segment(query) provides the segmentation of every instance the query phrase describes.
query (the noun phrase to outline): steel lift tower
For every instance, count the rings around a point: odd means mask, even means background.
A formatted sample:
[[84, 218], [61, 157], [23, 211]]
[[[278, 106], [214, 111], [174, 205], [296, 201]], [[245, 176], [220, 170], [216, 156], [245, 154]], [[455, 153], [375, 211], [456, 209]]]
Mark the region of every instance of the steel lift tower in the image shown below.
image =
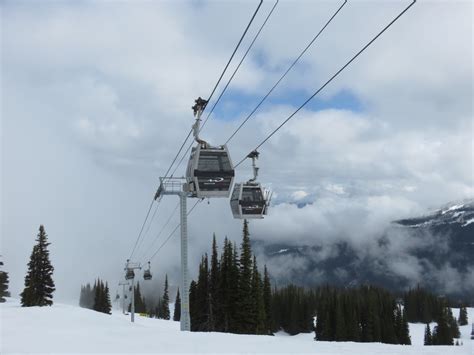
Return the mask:
[[181, 299], [181, 308], [180, 329], [183, 331], [190, 331], [189, 295], [188, 251], [187, 213], [187, 197], [194, 197], [192, 193], [186, 191], [187, 189], [186, 178], [183, 177], [179, 178], [160, 177], [160, 185], [155, 196], [155, 200], [164, 195], [175, 195], [179, 196], [180, 202], [180, 223], [181, 245], [181, 288], [182, 292]]

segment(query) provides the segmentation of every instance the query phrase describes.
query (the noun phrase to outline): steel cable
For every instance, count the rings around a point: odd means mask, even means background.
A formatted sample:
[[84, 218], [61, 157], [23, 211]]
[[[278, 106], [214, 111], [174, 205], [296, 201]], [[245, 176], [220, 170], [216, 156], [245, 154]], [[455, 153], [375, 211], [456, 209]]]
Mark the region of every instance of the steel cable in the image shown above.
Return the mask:
[[[343, 66], [333, 75], [313, 94], [302, 104], [287, 118], [275, 129], [261, 142], [253, 149], [250, 151], [256, 150], [262, 146], [266, 142], [294, 116], [333, 80], [347, 67], [363, 52], [374, 42], [405, 13], [415, 4], [416, 0], [413, 0], [411, 4], [409, 5], [401, 12], [359, 51]], [[244, 162], [247, 157], [247, 155], [238, 162], [235, 166], [236, 169], [240, 164]]]

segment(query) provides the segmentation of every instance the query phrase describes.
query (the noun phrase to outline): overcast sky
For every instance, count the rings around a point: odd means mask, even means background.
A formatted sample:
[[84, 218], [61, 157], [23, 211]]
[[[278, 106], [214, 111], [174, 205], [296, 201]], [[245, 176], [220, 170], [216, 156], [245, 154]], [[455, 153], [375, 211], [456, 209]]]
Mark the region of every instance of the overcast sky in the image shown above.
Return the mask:
[[[81, 284], [100, 276], [110, 282], [112, 290], [123, 275], [123, 264], [129, 255], [157, 185], [193, 122], [191, 106], [198, 95], [207, 98], [258, 3], [257, 1], [2, 1], [1, 6], [1, 118], [2, 128], [1, 253], [10, 276], [13, 296], [21, 292], [28, 259], [40, 224], [44, 223], [49, 239], [58, 299], [76, 302]], [[345, 239], [355, 244], [369, 240], [391, 220], [423, 213], [446, 202], [474, 196], [473, 178], [472, 41], [472, 3], [468, 1], [420, 1], [311, 103], [260, 149], [260, 181], [274, 190], [274, 205], [265, 221], [251, 221], [252, 238], [275, 242], [306, 244]], [[264, 105], [228, 145], [235, 162], [240, 160], [409, 3], [405, 1], [350, 1]], [[282, 1], [277, 7], [201, 135], [212, 144], [222, 144], [343, 1]], [[242, 222], [233, 220], [227, 199], [215, 199], [199, 205], [189, 219], [191, 272], [194, 276], [201, 253], [208, 250], [214, 231], [221, 247], [224, 236], [240, 241]], [[156, 243], [151, 244], [178, 201], [171, 196], [164, 199], [136, 255], [144, 262], [175, 226], [179, 217], [175, 216]], [[172, 285], [179, 283], [179, 238], [177, 234], [153, 259], [153, 272], [160, 283], [167, 271]], [[265, 1], [236, 58], [240, 58], [274, 2]], [[237, 169], [237, 179], [247, 180], [251, 174], [249, 161]], [[309, 203], [300, 209], [295, 202]]]

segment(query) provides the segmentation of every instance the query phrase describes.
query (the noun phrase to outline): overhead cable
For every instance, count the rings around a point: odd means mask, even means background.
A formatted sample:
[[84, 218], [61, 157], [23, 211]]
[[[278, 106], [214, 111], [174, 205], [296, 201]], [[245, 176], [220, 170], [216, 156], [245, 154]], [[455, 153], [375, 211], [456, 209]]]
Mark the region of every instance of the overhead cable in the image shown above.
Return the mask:
[[[148, 261], [151, 261], [158, 253], [171, 238], [177, 230], [181, 225], [180, 223], [179, 223], [168, 236], [166, 239], [149, 259]], [[192, 207], [187, 213], [187, 216], [191, 215], [190, 214], [199, 203], [202, 202], [202, 199], [200, 199], [196, 201], [196, 202]]]
[[242, 63], [250, 51], [258, 37], [268, 21], [279, 2], [279, 0], [277, 0], [268, 14], [266, 18], [256, 34], [247, 49], [233, 73], [227, 82], [224, 88], [215, 102], [211, 110], [208, 114], [206, 118], [201, 126], [200, 130], [202, 130], [210, 116], [219, 102], [235, 75], [239, 69]]
[[[268, 14], [266, 18], [254, 37], [247, 49], [245, 53], [236, 67], [233, 73], [227, 82], [224, 88], [220, 94], [218, 98], [214, 104], [211, 110], [208, 114], [201, 127], [199, 131], [201, 131], [208, 120], [210, 116], [231, 82], [239, 69], [242, 63], [253, 46], [258, 37], [265, 26], [268, 20], [271, 16], [274, 10], [278, 4], [280, 0], [277, 0]], [[188, 154], [193, 145], [194, 142], [191, 142], [173, 171], [170, 177], [173, 177], [177, 170]]]
[[313, 38], [298, 56], [292, 63], [278, 80], [269, 91], [261, 100], [257, 105], [244, 120], [239, 126], [231, 135], [224, 144], [230, 143], [229, 142], [245, 124], [258, 109], [268, 97], [286, 76], [290, 71], [297, 63], [300, 59], [313, 44], [316, 40], [323, 32], [326, 28], [332, 21], [340, 11], [346, 4], [348, 0], [345, 0], [343, 3]]
[[138, 243], [142, 234], [144, 227], [147, 221], [151, 210], [154, 202], [155, 202], [155, 199], [152, 199], [152, 200], [147, 213], [144, 221], [141, 227], [140, 231], [136, 240], [134, 246], [130, 255], [128, 259], [131, 260]]
[[167, 220], [158, 233], [153, 241], [145, 251], [140, 259], [141, 260], [145, 259], [145, 257], [148, 251], [150, 251], [154, 246], [157, 241], [175, 214], [179, 206], [179, 202], [178, 202], [172, 212], [169, 216]]
[[[287, 118], [275, 129], [261, 142], [253, 149], [250, 151], [257, 150], [266, 142], [280, 129], [304, 107], [308, 103], [320, 92], [333, 80], [347, 67], [363, 52], [374, 42], [390, 27], [404, 14], [415, 4], [416, 0], [413, 0], [410, 5], [409, 5], [401, 12], [359, 51], [343, 66], [333, 75], [313, 94], [302, 104]], [[246, 160], [247, 156], [246, 154], [245, 157], [238, 162], [235, 166], [236, 168]]]
[[[233, 58], [244, 38], [253, 21], [259, 10], [264, 0], [260, 0], [259, 4], [256, 9], [244, 31], [232, 54], [227, 63], [219, 78], [212, 91], [208, 99], [208, 101], [211, 99], [220, 82]], [[131, 259], [139, 241], [143, 231], [143, 229], [147, 221], [153, 204], [157, 197], [156, 193], [155, 196], [151, 203], [143, 223], [129, 259]], [[169, 172], [182, 150], [190, 136], [192, 132], [191, 128], [185, 139], [181, 145], [177, 153], [173, 159], [164, 176], [167, 177]]]
[[[260, 0], [259, 4], [256, 9], [248, 24], [243, 33], [232, 54], [227, 63], [219, 78], [210, 95], [206, 102], [210, 101], [217, 88], [225, 73], [227, 69], [244, 38], [253, 21], [259, 10], [264, 0]], [[206, 106], [204, 106], [203, 111], [205, 110]]]
[[[256, 15], [258, 12], [264, 0], [260, 0], [260, 2], [243, 33], [232, 54], [222, 72], [219, 78], [207, 100], [209, 102], [214, 94], [234, 56], [241, 44]], [[172, 161], [164, 176], [167, 177], [172, 167], [192, 133], [192, 128], [191, 128], [185, 139], [182, 144]], [[189, 147], [184, 154], [185, 156], [190, 149]], [[206, 107], [205, 105], [203, 111], [204, 111]], [[171, 176], [175, 175], [173, 173]], [[214, 110], [215, 104], [213, 108]], [[192, 142], [191, 145], [192, 147]]]

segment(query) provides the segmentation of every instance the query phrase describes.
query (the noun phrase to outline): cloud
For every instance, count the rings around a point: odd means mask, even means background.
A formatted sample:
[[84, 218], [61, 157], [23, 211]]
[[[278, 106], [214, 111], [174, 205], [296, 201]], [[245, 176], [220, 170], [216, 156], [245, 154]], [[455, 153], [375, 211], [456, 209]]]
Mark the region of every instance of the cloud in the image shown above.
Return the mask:
[[292, 195], [293, 199], [297, 201], [303, 199], [308, 196], [308, 193], [304, 191], [300, 190], [293, 192]]
[[[87, 1], [75, 3], [2, 3], [2, 253], [10, 270], [14, 293], [21, 289], [25, 267], [39, 223], [45, 224], [51, 240], [60, 297], [75, 298], [81, 284], [102, 275], [112, 282], [122, 276], [123, 263], [133, 244], [160, 176], [165, 171], [193, 122], [190, 107], [197, 96], [208, 96], [255, 6], [230, 2], [140, 2], [136, 4]], [[320, 242], [330, 245], [343, 240], [366, 246], [388, 221], [458, 198], [473, 195], [472, 176], [472, 63], [471, 3], [420, 2], [319, 96], [327, 102], [343, 90], [350, 93], [364, 108], [355, 112], [348, 109], [302, 110], [261, 148], [259, 181], [273, 188], [276, 203], [267, 219], [250, 224], [253, 238], [270, 241]], [[229, 145], [234, 162], [243, 157], [286, 118], [311, 93], [405, 5], [405, 1], [380, 4], [351, 1], [294, 70]], [[253, 107], [252, 102], [260, 99], [339, 5], [335, 3], [281, 2], [231, 85], [233, 95], [225, 96], [227, 104], [238, 109], [230, 121], [225, 110], [213, 115], [202, 134], [209, 142], [220, 144]], [[190, 217], [190, 265], [196, 266], [202, 252], [209, 249], [211, 234], [216, 232], [220, 246], [225, 235], [239, 243], [242, 222], [232, 220], [227, 200], [212, 200], [209, 206], [204, 202]], [[168, 243], [154, 263], [159, 280], [167, 270], [177, 279], [179, 244], [177, 236]], [[171, 213], [176, 201], [169, 197], [162, 205], [141, 249], [146, 247]], [[246, 180], [252, 175], [250, 162], [244, 162], [236, 172], [236, 179]], [[295, 199], [307, 204], [302, 209], [292, 204]], [[256, 19], [256, 24], [263, 22], [264, 11]], [[262, 10], [268, 11], [273, 4], [264, 3]]]

